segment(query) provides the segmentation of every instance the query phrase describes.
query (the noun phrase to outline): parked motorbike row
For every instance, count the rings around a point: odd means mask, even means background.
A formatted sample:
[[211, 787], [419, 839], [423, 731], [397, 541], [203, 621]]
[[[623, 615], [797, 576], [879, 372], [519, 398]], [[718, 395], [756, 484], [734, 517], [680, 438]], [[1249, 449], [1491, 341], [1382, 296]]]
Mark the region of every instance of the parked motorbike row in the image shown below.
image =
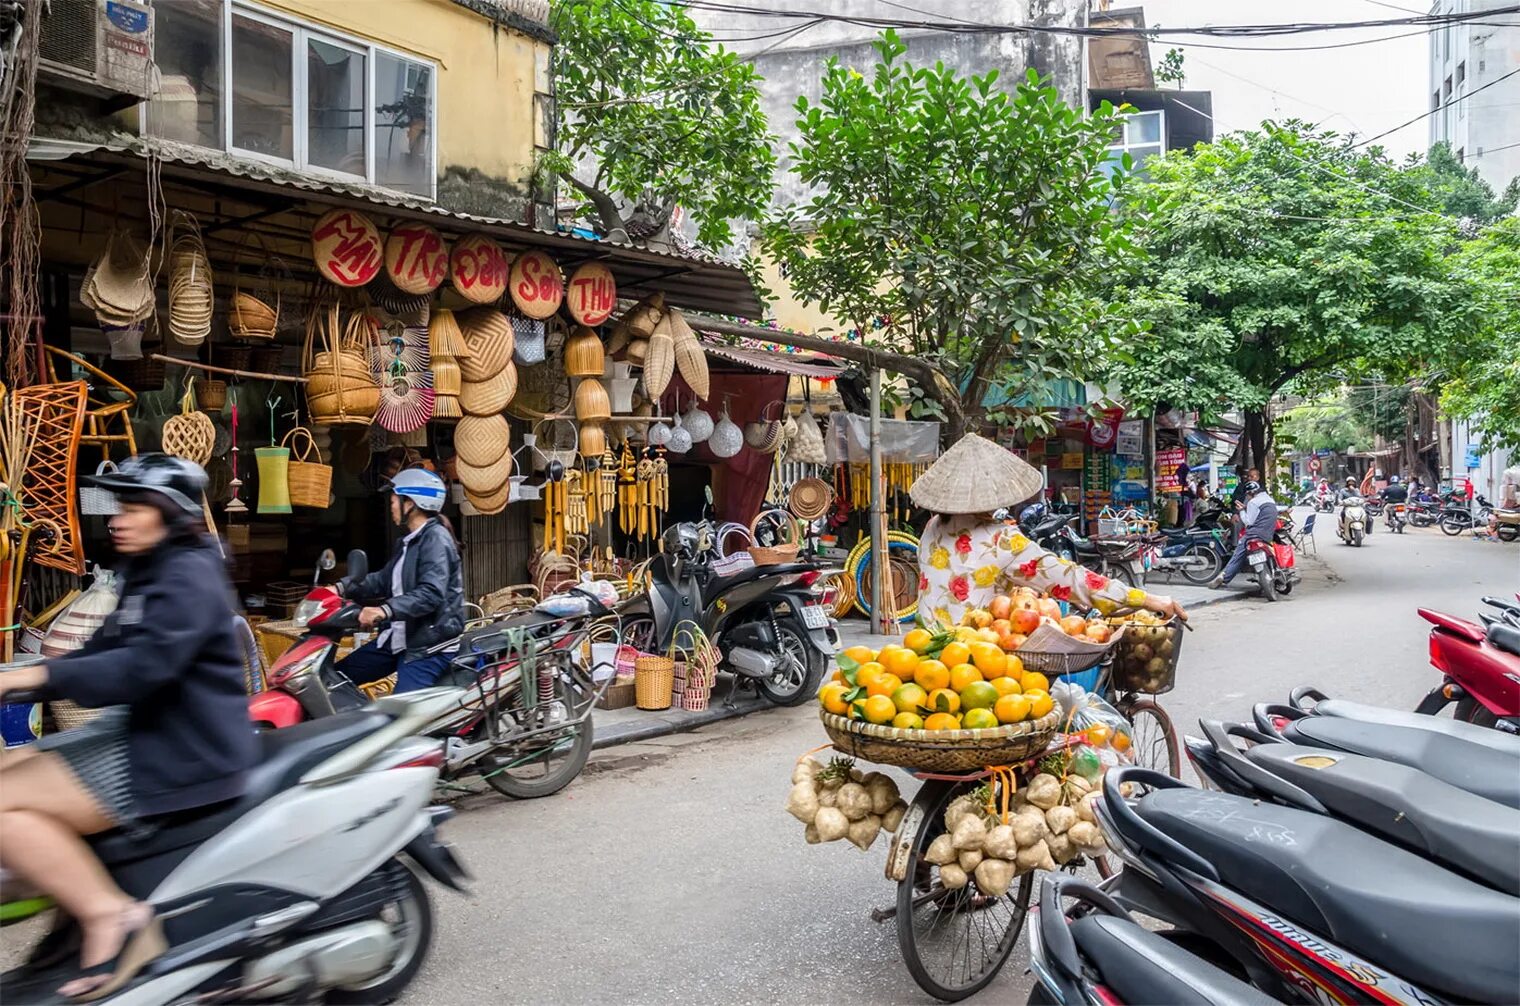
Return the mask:
[[[1414, 712], [1363, 705], [1299, 687], [1284, 705], [1256, 705], [1248, 722], [1199, 721], [1203, 737], [1187, 737], [1186, 749], [1203, 789], [1148, 769], [1120, 766], [1103, 776], [1104, 799], [1094, 808], [1107, 843], [1126, 869], [1098, 886], [1067, 878], [1047, 883], [1028, 924], [1035, 1003], [1358, 1003], [1513, 1002], [1520, 982], [1520, 742], [1520, 605], [1486, 597], [1499, 612], [1474, 623], [1431, 612], [1431, 654], [1444, 680]], [[1464, 702], [1478, 695], [1491, 716], [1464, 715]], [[1457, 719], [1431, 715], [1455, 701]]]

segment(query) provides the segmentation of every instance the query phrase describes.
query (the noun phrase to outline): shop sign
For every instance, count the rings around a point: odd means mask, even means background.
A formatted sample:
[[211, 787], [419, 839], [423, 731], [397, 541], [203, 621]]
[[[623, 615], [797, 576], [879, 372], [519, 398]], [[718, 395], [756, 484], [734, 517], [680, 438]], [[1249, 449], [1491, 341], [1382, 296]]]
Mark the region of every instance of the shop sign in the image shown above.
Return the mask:
[[321, 216], [313, 228], [311, 238], [315, 263], [320, 273], [331, 282], [342, 287], [361, 287], [373, 280], [380, 270], [384, 256], [382, 242], [378, 229], [365, 215], [351, 209], [338, 209]]
[[610, 269], [600, 262], [588, 262], [577, 268], [567, 284], [566, 299], [568, 310], [574, 320], [583, 325], [593, 327], [603, 324], [615, 309], [617, 296], [615, 279]]
[[1177, 492], [1183, 487], [1177, 473], [1180, 467], [1186, 465], [1186, 452], [1184, 448], [1176, 447], [1157, 450], [1155, 459], [1156, 471], [1155, 485], [1159, 492]]
[[385, 265], [387, 274], [396, 287], [404, 293], [419, 295], [431, 293], [441, 285], [448, 273], [449, 255], [447, 244], [437, 231], [423, 223], [403, 223], [392, 230], [385, 241]]
[[551, 257], [539, 250], [522, 253], [512, 264], [509, 282], [512, 299], [520, 311], [530, 318], [543, 320], [556, 313], [564, 300], [564, 282], [560, 269]]
[[1144, 450], [1144, 422], [1139, 420], [1121, 422], [1118, 426], [1116, 441], [1116, 453], [1123, 455], [1141, 455]]
[[1105, 410], [1097, 416], [1087, 419], [1087, 435], [1089, 443], [1094, 447], [1105, 450], [1110, 449], [1115, 445], [1119, 424], [1124, 413], [1122, 409], [1115, 408]]
[[1059, 467], [1064, 470], [1080, 470], [1083, 466], [1084, 460], [1084, 456], [1082, 452], [1065, 452], [1060, 455], [1060, 460]]
[[450, 282], [454, 289], [466, 300], [476, 304], [489, 304], [500, 300], [506, 290], [509, 273], [509, 258], [500, 245], [485, 234], [471, 234], [457, 243], [450, 258]]

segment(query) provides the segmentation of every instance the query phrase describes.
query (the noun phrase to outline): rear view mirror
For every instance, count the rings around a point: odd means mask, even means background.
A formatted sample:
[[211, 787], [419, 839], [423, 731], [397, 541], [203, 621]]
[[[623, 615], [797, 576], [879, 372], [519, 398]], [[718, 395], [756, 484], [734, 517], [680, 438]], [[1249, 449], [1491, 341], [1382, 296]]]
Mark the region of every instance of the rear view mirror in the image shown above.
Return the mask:
[[704, 493], [707, 504], [711, 506], [714, 501], [712, 490], [710, 485], [704, 487]]
[[355, 549], [348, 553], [347, 560], [347, 576], [352, 579], [358, 579], [367, 575], [369, 571], [367, 556], [363, 550]]

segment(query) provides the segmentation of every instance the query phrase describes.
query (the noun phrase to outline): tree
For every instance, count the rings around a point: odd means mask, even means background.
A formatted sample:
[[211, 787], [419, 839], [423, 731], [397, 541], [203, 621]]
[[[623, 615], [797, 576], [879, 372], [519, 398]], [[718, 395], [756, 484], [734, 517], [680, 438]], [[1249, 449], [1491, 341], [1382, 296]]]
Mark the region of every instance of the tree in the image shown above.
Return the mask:
[[1184, 62], [1185, 58], [1182, 50], [1178, 48], [1173, 48], [1168, 50], [1155, 70], [1154, 75], [1156, 80], [1163, 83], [1174, 83], [1179, 90], [1183, 87], [1186, 77]]
[[1414, 156], [1407, 164], [1420, 183], [1427, 187], [1439, 201], [1441, 209], [1447, 215], [1481, 224], [1488, 224], [1513, 214], [1520, 199], [1520, 178], [1511, 181], [1502, 196], [1496, 196], [1491, 186], [1483, 180], [1476, 169], [1466, 167], [1453, 153], [1448, 143], [1442, 141], [1432, 146], [1423, 162]]
[[1520, 331], [1520, 218], [1509, 217], [1493, 225], [1458, 253], [1459, 268], [1472, 277], [1480, 298], [1476, 313], [1479, 320], [1479, 333], [1475, 347], [1445, 355], [1447, 379], [1441, 394], [1441, 406], [1448, 415], [1473, 421], [1480, 431], [1480, 443], [1486, 451], [1497, 446], [1520, 450]]
[[825, 71], [819, 103], [799, 99], [793, 170], [812, 188], [809, 199], [784, 211], [765, 230], [766, 244], [796, 294], [864, 332], [865, 350], [897, 353], [891, 365], [943, 408], [952, 439], [981, 417], [981, 404], [995, 388], [1006, 398], [1044, 387], [1049, 380], [1088, 373], [1111, 345], [1135, 327], [1095, 294], [1105, 262], [1129, 248], [1125, 225], [1108, 208], [1126, 173], [1100, 171], [1117, 117], [1107, 104], [1090, 117], [1066, 104], [1032, 72], [1010, 93], [997, 87], [997, 73], [967, 78], [942, 64], [918, 69], [901, 60], [907, 46], [890, 30], [874, 43], [880, 59], [868, 77], [831, 60]]
[[1378, 150], [1358, 151], [1337, 135], [1292, 122], [1224, 136], [1213, 144], [1146, 161], [1147, 180], [1121, 211], [1135, 221], [1144, 255], [1115, 261], [1113, 275], [1128, 303], [1151, 330], [1110, 374], [1140, 406], [1163, 403], [1213, 415], [1240, 408], [1246, 428], [1236, 460], [1264, 468], [1272, 439], [1266, 404], [1288, 386], [1310, 397], [1352, 374], [1400, 380], [1438, 352], [1469, 342], [1476, 310], [1469, 283], [1455, 272], [1447, 254], [1458, 242], [1458, 222], [1442, 214], [1443, 204], [1420, 165], [1396, 166]]
[[650, 0], [571, 0], [555, 4], [553, 22], [559, 40], [554, 53], [557, 150], [543, 158], [542, 168], [566, 180], [585, 200], [583, 208], [597, 217], [600, 233], [624, 239], [667, 229], [675, 207], [680, 204], [698, 223], [698, 241], [712, 248], [733, 240], [732, 220], [758, 221], [769, 207], [775, 162], [754, 68], [712, 41], [679, 7]]

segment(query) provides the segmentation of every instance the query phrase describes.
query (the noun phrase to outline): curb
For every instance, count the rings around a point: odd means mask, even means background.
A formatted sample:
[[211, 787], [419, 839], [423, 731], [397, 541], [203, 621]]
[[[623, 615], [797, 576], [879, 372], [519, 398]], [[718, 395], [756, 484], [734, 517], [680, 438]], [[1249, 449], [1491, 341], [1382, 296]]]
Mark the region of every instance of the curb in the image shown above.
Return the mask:
[[739, 701], [736, 709], [719, 702], [710, 705], [708, 709], [698, 712], [676, 711], [650, 715], [647, 719], [612, 733], [594, 736], [592, 751], [597, 751], [616, 746], [690, 731], [720, 721], [741, 717], [753, 712], [777, 708], [763, 699], [749, 698]]

